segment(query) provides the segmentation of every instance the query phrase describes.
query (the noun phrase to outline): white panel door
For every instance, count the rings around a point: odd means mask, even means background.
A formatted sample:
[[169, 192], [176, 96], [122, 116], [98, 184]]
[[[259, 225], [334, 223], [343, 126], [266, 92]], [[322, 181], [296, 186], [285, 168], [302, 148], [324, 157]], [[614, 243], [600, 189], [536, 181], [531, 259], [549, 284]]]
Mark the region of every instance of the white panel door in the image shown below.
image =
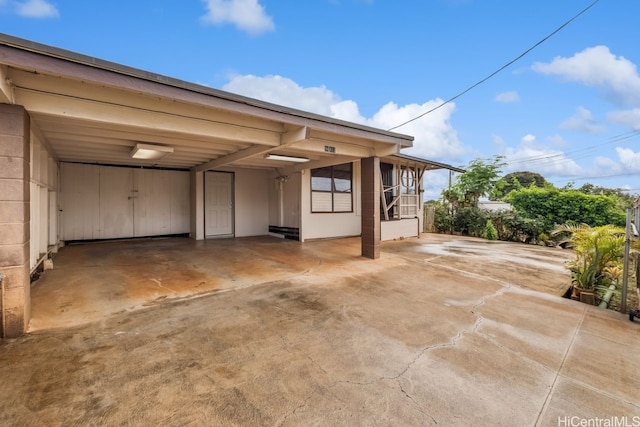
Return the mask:
[[84, 240], [138, 237], [190, 233], [190, 190], [189, 171], [159, 170], [63, 163], [61, 176], [62, 184], [61, 200], [62, 240]]
[[134, 189], [135, 193], [134, 200], [134, 231], [136, 237], [171, 234], [170, 208], [171, 202], [170, 171], [158, 170], [135, 169], [134, 174]]
[[61, 163], [61, 187], [60, 196], [61, 240], [91, 240], [99, 238], [99, 225], [100, 187], [99, 166], [69, 163]]
[[233, 236], [233, 174], [222, 172], [205, 172], [205, 182], [204, 186], [205, 198], [205, 235], [208, 237]]
[[133, 211], [135, 192], [132, 185], [133, 181], [133, 169], [122, 167], [111, 167], [99, 166], [100, 170], [100, 191], [99, 196], [100, 202], [99, 217], [100, 228], [99, 239], [125, 238], [134, 236], [134, 220]]
[[181, 171], [163, 170], [134, 169], [134, 233], [136, 237], [177, 234], [183, 234], [190, 232], [190, 206], [189, 173]]
[[190, 233], [191, 223], [191, 203], [190, 176], [189, 172], [171, 171], [171, 177], [170, 181], [171, 193], [170, 209], [171, 213], [171, 234], [179, 234]]

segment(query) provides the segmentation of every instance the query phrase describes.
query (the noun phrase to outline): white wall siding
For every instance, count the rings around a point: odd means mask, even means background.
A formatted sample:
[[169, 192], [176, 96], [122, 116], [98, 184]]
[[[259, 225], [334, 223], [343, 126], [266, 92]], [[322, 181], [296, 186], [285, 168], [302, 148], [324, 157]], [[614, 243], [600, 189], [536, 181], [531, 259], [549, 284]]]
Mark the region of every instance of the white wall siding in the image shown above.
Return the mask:
[[407, 218], [409, 219], [404, 219], [388, 221], [381, 221], [381, 240], [384, 241], [412, 237], [418, 237], [420, 229], [420, 222], [418, 218]]
[[99, 168], [93, 165], [62, 163], [61, 168], [61, 187], [60, 196], [61, 218], [61, 240], [89, 240], [98, 239], [100, 226], [99, 207], [100, 202], [99, 193]]
[[286, 178], [280, 181], [275, 173], [270, 173], [268, 185], [269, 195], [269, 225], [283, 227], [300, 228], [301, 189], [301, 173], [293, 173]]
[[274, 185], [274, 181], [270, 177], [269, 171], [248, 169], [235, 169], [235, 237], [266, 235], [268, 233], [269, 219], [269, 185]]
[[57, 226], [57, 206], [55, 205], [57, 188], [58, 166], [50, 154], [46, 145], [42, 144], [38, 137], [32, 132], [30, 136], [30, 181], [29, 185], [30, 201], [30, 269], [34, 269], [53, 245], [57, 244], [58, 231]]

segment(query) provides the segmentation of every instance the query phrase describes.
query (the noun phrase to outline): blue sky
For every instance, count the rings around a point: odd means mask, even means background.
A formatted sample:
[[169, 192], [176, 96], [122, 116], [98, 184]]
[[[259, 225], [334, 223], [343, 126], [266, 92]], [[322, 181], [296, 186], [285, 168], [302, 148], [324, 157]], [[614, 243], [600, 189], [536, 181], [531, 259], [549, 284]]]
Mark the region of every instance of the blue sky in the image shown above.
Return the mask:
[[[432, 0], [410, 1], [372, 0], [141, 0], [132, 1], [0, 0], [0, 32], [161, 74], [329, 116], [387, 129], [414, 118], [465, 90], [514, 59], [587, 7], [594, 0], [549, 0], [527, 1], [488, 0]], [[504, 155], [507, 161], [504, 172], [527, 170], [538, 172], [559, 187], [571, 182], [629, 189], [633, 193], [640, 193], [640, 33], [640, 0], [602, 0], [511, 66], [455, 100], [395, 131], [415, 136], [414, 147], [405, 153], [463, 167], [472, 159]], [[426, 198], [436, 198], [447, 179], [446, 174], [429, 173]]]

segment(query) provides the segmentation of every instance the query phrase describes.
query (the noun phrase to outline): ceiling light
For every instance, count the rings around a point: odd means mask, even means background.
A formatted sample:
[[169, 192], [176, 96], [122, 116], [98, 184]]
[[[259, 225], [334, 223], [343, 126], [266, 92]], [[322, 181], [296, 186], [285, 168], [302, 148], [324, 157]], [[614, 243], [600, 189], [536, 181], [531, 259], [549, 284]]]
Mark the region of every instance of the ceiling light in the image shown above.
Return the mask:
[[310, 160], [308, 158], [296, 157], [282, 155], [272, 154], [267, 154], [264, 159], [275, 160], [284, 161], [295, 162], [302, 163], [307, 162]]
[[138, 143], [133, 149], [130, 154], [132, 158], [138, 159], [151, 160], [158, 160], [163, 158], [170, 154], [174, 151], [173, 147], [162, 146], [158, 145]]

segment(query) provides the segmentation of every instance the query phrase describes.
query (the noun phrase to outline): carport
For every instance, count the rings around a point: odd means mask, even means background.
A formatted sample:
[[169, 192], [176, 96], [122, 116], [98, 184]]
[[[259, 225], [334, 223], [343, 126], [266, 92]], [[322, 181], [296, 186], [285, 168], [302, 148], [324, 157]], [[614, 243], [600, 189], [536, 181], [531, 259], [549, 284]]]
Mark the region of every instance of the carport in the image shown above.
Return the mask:
[[198, 241], [188, 238], [151, 238], [96, 242], [65, 246], [54, 256], [55, 268], [42, 275], [32, 286], [32, 316], [29, 331], [71, 327], [104, 320], [115, 314], [148, 308], [170, 300], [184, 300], [214, 293], [233, 291], [280, 280], [289, 280], [304, 274], [324, 260], [339, 259], [345, 262], [353, 261], [359, 242], [359, 238], [335, 239], [305, 243], [281, 239], [271, 236], [256, 236], [227, 239]]
[[[179, 235], [202, 241], [208, 237], [243, 237], [269, 234], [321, 238], [361, 235], [361, 255], [371, 258], [379, 257], [380, 233], [380, 157], [392, 155], [411, 145], [413, 137], [346, 122], [243, 97], [6, 35], [0, 35], [0, 270], [2, 274], [1, 336], [12, 337], [24, 333], [30, 320], [30, 277], [64, 242]], [[351, 204], [341, 212], [314, 214], [315, 221], [305, 221], [313, 169], [351, 164]]]

